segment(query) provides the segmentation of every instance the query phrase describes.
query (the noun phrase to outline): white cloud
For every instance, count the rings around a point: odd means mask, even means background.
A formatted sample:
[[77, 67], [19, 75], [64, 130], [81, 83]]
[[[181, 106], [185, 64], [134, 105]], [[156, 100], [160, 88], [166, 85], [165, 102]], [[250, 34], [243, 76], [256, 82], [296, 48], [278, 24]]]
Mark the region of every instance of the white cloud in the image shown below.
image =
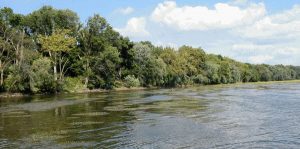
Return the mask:
[[273, 57], [268, 55], [256, 55], [258, 56], [253, 56], [249, 57], [250, 62], [254, 63], [255, 64], [260, 64], [268, 62], [268, 61], [273, 59]]
[[166, 1], [159, 4], [154, 10], [151, 15], [152, 20], [159, 23], [165, 24], [169, 26], [178, 28], [178, 29], [187, 31], [190, 30], [200, 30], [218, 29], [231, 28], [251, 23], [256, 20], [264, 16], [266, 11], [263, 3], [255, 4], [251, 4], [244, 9], [224, 3], [219, 3], [215, 4], [214, 9], [210, 9], [205, 6], [188, 6], [178, 7], [175, 1]]
[[134, 9], [131, 7], [127, 7], [125, 8], [121, 8], [116, 10], [115, 12], [118, 13], [125, 15], [126, 15], [130, 14], [134, 12]]
[[250, 43], [245, 43], [247, 44], [234, 44], [232, 47], [233, 50], [238, 51], [246, 51], [254, 53], [252, 54], [258, 53], [262, 53], [274, 55], [279, 55], [292, 56], [296, 54], [300, 54], [300, 48], [295, 47], [290, 45], [288, 46], [283, 44], [272, 45], [268, 44], [266, 45], [262, 45]]
[[264, 45], [249, 43], [246, 43], [242, 44], [234, 44], [231, 49], [232, 49], [231, 53], [235, 53], [235, 58], [243, 61], [258, 64], [258, 63], [279, 64], [290, 64], [299, 65], [300, 60], [299, 57], [300, 53], [300, 49], [299, 45], [293, 45], [281, 43], [273, 44], [268, 44]]
[[143, 17], [134, 17], [130, 19], [129, 19], [126, 26], [125, 27], [120, 29], [115, 29], [118, 31], [123, 35], [126, 36], [134, 38], [138, 37], [142, 37], [149, 36], [150, 34], [146, 29], [146, 19]]
[[294, 6], [292, 9], [278, 14], [267, 16], [266, 16], [253, 24], [254, 25], [247, 26], [243, 28], [241, 28], [237, 30], [242, 36], [249, 38], [271, 39], [275, 39], [290, 38], [288, 39], [299, 37], [300, 35], [300, 6]]

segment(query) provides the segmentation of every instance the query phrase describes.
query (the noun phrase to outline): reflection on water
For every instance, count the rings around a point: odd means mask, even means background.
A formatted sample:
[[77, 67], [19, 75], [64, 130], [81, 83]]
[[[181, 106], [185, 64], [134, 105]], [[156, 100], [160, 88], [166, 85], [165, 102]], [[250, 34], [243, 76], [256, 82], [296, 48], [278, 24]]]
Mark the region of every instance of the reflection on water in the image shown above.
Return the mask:
[[300, 84], [292, 83], [278, 83], [276, 84], [252, 84], [217, 86], [208, 86], [179, 89], [168, 89], [141, 91], [88, 94], [60, 95], [53, 97], [37, 96], [20, 99], [14, 99], [0, 100], [0, 148], [77, 148], [93, 147], [102, 148], [297, 148], [300, 144], [300, 98]]

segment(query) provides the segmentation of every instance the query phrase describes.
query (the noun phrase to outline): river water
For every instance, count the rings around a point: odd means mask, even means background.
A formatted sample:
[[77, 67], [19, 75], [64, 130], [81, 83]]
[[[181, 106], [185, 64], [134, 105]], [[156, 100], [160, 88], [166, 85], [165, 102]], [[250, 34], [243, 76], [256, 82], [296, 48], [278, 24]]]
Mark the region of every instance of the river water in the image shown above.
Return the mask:
[[249, 84], [209, 86], [205, 86], [190, 88], [166, 89], [138, 91], [131, 91], [89, 94], [75, 94], [51, 96], [37, 96], [22, 98], [0, 100], [0, 148], [300, 148], [300, 83], [269, 83], [267, 84]]

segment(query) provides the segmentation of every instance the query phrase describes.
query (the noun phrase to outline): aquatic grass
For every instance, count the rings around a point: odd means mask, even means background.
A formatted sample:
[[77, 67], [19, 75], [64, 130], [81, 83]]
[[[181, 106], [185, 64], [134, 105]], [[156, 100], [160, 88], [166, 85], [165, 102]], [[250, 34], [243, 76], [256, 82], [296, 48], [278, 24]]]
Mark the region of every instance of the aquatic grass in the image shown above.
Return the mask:
[[77, 119], [81, 117], [70, 116], [72, 117], [67, 117], [67, 119]]
[[3, 118], [26, 118], [31, 117], [31, 115], [24, 111], [13, 111], [9, 112], [6, 112], [2, 114]]
[[31, 115], [4, 115], [3, 118], [26, 118], [31, 117]]
[[28, 137], [25, 139], [27, 140], [34, 143], [45, 141], [52, 141], [63, 138], [64, 137], [60, 135], [56, 135], [52, 133], [54, 132], [41, 132], [33, 134], [32, 134]]
[[82, 113], [72, 114], [72, 116], [100, 116], [107, 115], [110, 113], [104, 112], [92, 112], [88, 113]]
[[86, 122], [75, 122], [69, 123], [74, 126], [75, 125], [84, 126], [88, 125], [92, 125], [103, 124], [104, 122], [88, 121], [84, 121]]

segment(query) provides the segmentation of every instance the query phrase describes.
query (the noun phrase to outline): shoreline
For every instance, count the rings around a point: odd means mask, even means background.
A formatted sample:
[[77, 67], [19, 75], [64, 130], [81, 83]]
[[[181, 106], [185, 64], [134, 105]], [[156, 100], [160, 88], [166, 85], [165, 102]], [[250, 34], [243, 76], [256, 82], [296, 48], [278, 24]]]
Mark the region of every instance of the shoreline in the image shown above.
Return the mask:
[[[57, 93], [60, 94], [80, 94], [99, 93], [118, 92], [127, 91], [132, 91], [149, 90], [154, 89], [167, 88], [165, 87], [134, 87], [130, 88], [124, 87], [119, 87], [121, 88], [116, 88], [108, 90], [106, 89], [82, 90], [75, 92], [67, 92]], [[269, 81], [261, 82], [263, 81], [257, 82], [249, 82], [243, 83], [245, 82], [240, 82], [229, 84], [220, 84], [198, 85], [191, 85], [175, 87], [169, 87], [172, 88], [184, 88], [202, 86], [227, 86], [234, 85], [253, 84], [264, 84], [283, 83], [300, 83], [300, 80], [285, 80], [283, 81]], [[3, 98], [16, 98], [27, 97], [37, 95], [43, 96], [48, 95], [52, 95], [52, 94], [31, 94], [15, 93], [11, 93], [5, 92], [0, 94], [0, 99]]]

